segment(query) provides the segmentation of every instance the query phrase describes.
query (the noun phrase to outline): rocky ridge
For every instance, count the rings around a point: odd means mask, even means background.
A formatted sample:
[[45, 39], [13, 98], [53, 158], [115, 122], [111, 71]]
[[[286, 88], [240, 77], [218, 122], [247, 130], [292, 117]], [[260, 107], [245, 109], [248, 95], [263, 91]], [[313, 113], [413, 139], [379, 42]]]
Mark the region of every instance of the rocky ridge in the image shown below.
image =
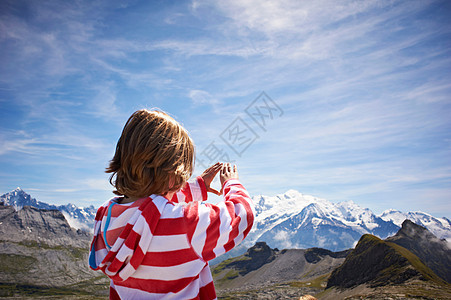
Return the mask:
[[444, 281], [441, 279], [417, 257], [407, 249], [393, 243], [384, 241], [375, 236], [366, 234], [359, 241], [355, 249], [351, 252], [342, 265], [333, 271], [328, 281], [327, 287], [352, 288], [359, 285], [364, 284], [374, 287], [389, 285], [400, 284], [412, 279], [427, 280], [443, 283]]
[[402, 223], [402, 227], [397, 234], [386, 239], [386, 241], [394, 243], [407, 249], [415, 255], [437, 275], [451, 284], [451, 250], [447, 241], [439, 239], [425, 228], [414, 223], [409, 220], [407, 220]]
[[19, 295], [23, 296], [26, 291], [32, 291], [39, 294], [51, 290], [50, 294], [58, 293], [62, 291], [67, 295], [81, 295], [92, 294], [94, 298], [97, 293], [101, 294], [107, 292], [107, 282], [106, 277], [89, 269], [87, 262], [91, 237], [87, 232], [71, 228], [61, 211], [41, 209], [25, 206], [17, 212], [13, 206], [0, 205], [0, 264], [2, 268], [0, 275], [0, 296], [10, 296]]
[[[343, 262], [348, 251], [338, 252], [334, 252], [324, 249], [315, 248], [307, 249], [283, 249], [285, 250], [271, 249], [265, 242], [258, 242], [243, 255], [223, 261], [219, 264], [212, 267], [212, 272], [219, 295], [239, 294], [244, 299], [248, 299], [244, 295], [243, 291], [247, 291], [258, 290], [271, 296], [282, 295], [288, 296], [293, 294], [298, 297], [308, 292], [317, 292], [323, 289], [321, 286], [324, 282], [326, 275]], [[320, 277], [315, 286], [303, 286], [303, 283]], [[273, 289], [268, 287], [276, 287]]]
[[313, 294], [320, 299], [451, 299], [451, 285], [445, 281], [446, 271], [439, 276], [433, 270], [435, 264], [443, 264], [438, 270], [449, 271], [449, 249], [446, 242], [437, 238], [423, 227], [406, 220], [397, 234], [384, 240], [368, 233], [361, 237], [355, 248], [347, 251], [335, 252], [320, 248], [279, 250], [270, 248], [266, 243], [258, 242], [243, 255], [226, 260], [212, 267], [213, 274], [219, 297], [225, 299], [293, 299], [306, 294]]
[[75, 205], [70, 203], [65, 205], [60, 205], [58, 206], [39, 201], [32, 197], [20, 188], [19, 187], [14, 190], [0, 196], [0, 203], [6, 206], [12, 206], [16, 211], [20, 211], [24, 206], [28, 206], [40, 209], [61, 211], [66, 219], [70, 226], [76, 229], [81, 229], [90, 232], [92, 229], [96, 212], [96, 208], [92, 205], [87, 207], [78, 207]]

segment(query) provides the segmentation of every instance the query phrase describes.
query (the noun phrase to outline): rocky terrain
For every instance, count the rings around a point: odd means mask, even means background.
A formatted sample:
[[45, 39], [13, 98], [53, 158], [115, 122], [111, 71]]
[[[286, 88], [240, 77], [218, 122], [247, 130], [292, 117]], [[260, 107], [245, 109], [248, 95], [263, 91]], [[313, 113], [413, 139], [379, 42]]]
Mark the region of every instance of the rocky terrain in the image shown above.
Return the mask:
[[327, 288], [333, 287], [344, 288], [352, 288], [362, 284], [365, 284], [371, 287], [376, 287], [388, 285], [400, 284], [412, 279], [416, 279], [425, 281], [430, 280], [441, 284], [445, 282], [440, 278], [416, 256], [411, 252], [405, 248], [393, 243], [382, 240], [374, 236], [366, 234], [362, 237], [354, 250], [351, 252], [342, 265], [333, 271], [328, 281]]
[[58, 206], [39, 201], [32, 197], [20, 188], [19, 187], [14, 190], [0, 196], [0, 203], [6, 206], [13, 206], [17, 211], [21, 210], [24, 206], [28, 206], [40, 209], [53, 210], [57, 210], [61, 211], [71, 227], [78, 229], [82, 229], [91, 232], [94, 222], [95, 215], [97, 210], [94, 206], [84, 207], [78, 207], [75, 205], [70, 203], [65, 205], [60, 205]]
[[260, 242], [249, 249], [244, 255], [226, 260], [217, 265], [212, 267], [212, 271], [219, 296], [234, 299], [270, 299], [298, 297], [308, 293], [317, 293], [324, 289], [327, 275], [344, 261], [348, 251], [336, 252], [318, 248], [305, 249], [286, 249], [282, 250], [272, 249], [264, 242]]
[[[363, 235], [354, 249], [340, 252], [334, 252], [320, 248], [279, 250], [270, 248], [266, 243], [260, 242], [251, 248], [243, 255], [226, 260], [212, 267], [213, 274], [218, 292], [219, 299], [294, 299], [306, 294], [314, 295], [319, 299], [451, 299], [451, 286], [445, 279], [451, 267], [449, 263], [450, 254], [447, 242], [437, 238], [423, 227], [406, 220], [397, 234], [385, 240], [369, 234]], [[440, 273], [439, 277], [432, 269]]]
[[439, 239], [425, 228], [414, 223], [406, 219], [402, 225], [402, 227], [397, 234], [392, 237], [387, 238], [386, 241], [391, 242], [410, 250], [415, 255], [431, 269], [436, 274], [449, 283], [451, 283], [451, 250], [448, 245], [447, 241]]
[[343, 264], [332, 272], [328, 280], [326, 290], [317, 295], [322, 299], [451, 299], [451, 284], [446, 280], [451, 267], [449, 260], [450, 249], [445, 241], [440, 240], [424, 228], [406, 219], [397, 234], [384, 240], [372, 235], [366, 235], [362, 236], [355, 248], [350, 253]]
[[61, 211], [40, 209], [26, 206], [17, 212], [14, 207], [0, 205], [0, 263], [2, 270], [0, 274], [0, 297], [13, 297], [14, 295], [22, 297], [58, 295], [66, 295], [62, 297], [90, 295], [95, 299], [95, 295], [100, 295], [107, 293], [107, 281], [105, 277], [98, 273], [90, 270], [87, 264], [89, 244], [92, 238], [87, 232], [71, 228]]
[[[272, 197], [261, 197], [257, 206], [257, 217], [255, 227], [248, 240], [257, 242], [248, 249], [246, 243], [228, 253], [228, 259], [210, 263], [220, 299], [295, 299], [307, 293], [322, 299], [451, 299], [450, 279], [451, 261], [449, 242], [442, 238], [450, 236], [450, 221], [445, 218], [438, 218], [419, 212], [405, 214], [398, 211], [388, 210], [380, 218], [351, 202], [335, 204], [290, 190], [282, 196]], [[80, 229], [87, 227], [94, 217], [94, 208], [78, 208], [72, 204], [56, 206], [40, 202], [21, 190], [17, 189], [0, 197], [0, 296], [4, 299], [50, 299], [104, 299], [108, 292], [108, 279], [100, 273], [91, 271], [87, 265], [88, 249], [91, 238], [89, 233]], [[316, 247], [304, 249], [278, 249], [270, 244], [299, 246], [308, 240], [313, 243], [340, 248], [347, 243], [360, 238], [359, 243], [355, 242], [355, 250], [333, 251]], [[392, 235], [384, 240], [379, 237], [385, 236], [392, 231]], [[440, 233], [439, 239], [431, 231]]]

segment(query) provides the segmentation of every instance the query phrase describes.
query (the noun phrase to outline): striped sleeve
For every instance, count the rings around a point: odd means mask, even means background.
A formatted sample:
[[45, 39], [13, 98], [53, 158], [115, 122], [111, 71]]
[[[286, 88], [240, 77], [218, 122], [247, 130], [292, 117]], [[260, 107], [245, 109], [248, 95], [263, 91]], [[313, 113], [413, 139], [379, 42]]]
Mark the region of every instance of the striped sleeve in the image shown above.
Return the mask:
[[205, 184], [203, 178], [199, 175], [194, 181], [188, 182], [185, 184], [181, 190], [174, 194], [173, 199], [172, 197], [171, 202], [178, 203], [187, 203], [195, 201], [203, 201], [207, 200], [207, 192]]
[[186, 206], [184, 212], [184, 218], [187, 223], [188, 233], [188, 239], [196, 253], [206, 261], [211, 260], [220, 255], [230, 250], [241, 242], [247, 235], [252, 227], [255, 213], [252, 201], [248, 193], [238, 180], [233, 179], [227, 181], [224, 185], [223, 191], [225, 200], [215, 205], [210, 203], [194, 202]]

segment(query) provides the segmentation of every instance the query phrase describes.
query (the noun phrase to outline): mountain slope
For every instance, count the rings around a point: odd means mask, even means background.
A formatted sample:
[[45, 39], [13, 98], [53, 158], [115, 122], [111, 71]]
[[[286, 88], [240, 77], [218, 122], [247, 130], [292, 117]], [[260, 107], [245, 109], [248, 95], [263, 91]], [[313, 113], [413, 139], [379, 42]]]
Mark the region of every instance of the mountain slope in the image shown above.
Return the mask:
[[299, 248], [322, 247], [334, 250], [340, 250], [348, 248], [361, 236], [361, 233], [348, 226], [342, 220], [326, 214], [317, 203], [312, 203], [306, 207], [298, 214], [291, 217], [272, 228], [272, 230], [264, 232], [258, 239], [258, 241], [265, 241], [272, 246], [281, 246], [284, 248]]
[[[277, 250], [270, 248], [265, 242], [258, 242], [243, 255], [226, 260], [212, 267], [216, 287], [219, 295], [228, 299], [295, 299], [304, 294], [313, 294], [319, 299], [410, 299], [414, 298], [427, 299], [451, 299], [451, 285], [437, 275], [432, 269], [433, 264], [442, 264], [440, 270], [449, 270], [449, 250], [446, 243], [438, 239], [424, 228], [406, 220], [397, 234], [384, 240], [372, 235], [366, 234], [362, 236], [354, 249], [341, 252], [334, 252], [321, 248]], [[426, 257], [420, 259], [415, 252]]]
[[409, 250], [418, 257], [436, 274], [451, 284], [451, 250], [448, 246], [448, 243], [436, 237], [425, 228], [414, 223], [409, 220], [407, 220], [402, 223], [402, 227], [395, 236], [387, 238], [385, 241], [392, 242]]
[[324, 249], [317, 248], [305, 249], [289, 249], [283, 250], [271, 249], [265, 242], [259, 242], [247, 250], [246, 254], [224, 261], [219, 264], [211, 267], [217, 289], [221, 290], [225, 289], [244, 290], [256, 289], [260, 287], [276, 284], [299, 281], [304, 281], [326, 275], [342, 263], [348, 252], [349, 251], [338, 252], [334, 252]]
[[17, 211], [11, 206], [4, 206], [0, 205], [0, 234], [2, 241], [7, 241], [16, 243], [35, 242], [44, 244], [51, 247], [61, 245], [85, 248], [92, 238], [87, 232], [80, 230], [76, 230], [70, 227], [61, 211], [55, 210], [39, 209], [28, 206], [23, 207], [21, 210]]
[[39, 209], [54, 210], [58, 210], [62, 212], [71, 227], [78, 229], [82, 229], [87, 231], [91, 231], [93, 227], [95, 215], [97, 210], [92, 205], [84, 208], [75, 206], [74, 204], [70, 204], [57, 206], [38, 201], [20, 188], [14, 190], [1, 196], [0, 197], [0, 203], [14, 207], [17, 211], [21, 210], [25, 206], [35, 207]]
[[351, 288], [363, 284], [369, 285], [371, 287], [400, 284], [412, 279], [417, 279], [425, 281], [432, 281], [441, 284], [446, 283], [429, 268], [415, 255], [411, 252], [403, 247], [391, 242], [384, 241], [373, 235], [366, 234], [362, 236], [355, 248], [348, 256], [342, 265], [332, 272], [327, 284], [327, 288], [333, 287], [346, 288]]
[[2, 268], [0, 279], [1, 292], [11, 296], [15, 294], [32, 290], [41, 295], [47, 291], [52, 294], [57, 291], [69, 294], [67, 295], [101, 293], [107, 291], [105, 287], [107, 282], [106, 278], [100, 274], [89, 269], [87, 262], [91, 237], [86, 231], [72, 229], [67, 222], [62, 212], [55, 210], [47, 210], [26, 206], [17, 212], [13, 206], [0, 205], [0, 264]]

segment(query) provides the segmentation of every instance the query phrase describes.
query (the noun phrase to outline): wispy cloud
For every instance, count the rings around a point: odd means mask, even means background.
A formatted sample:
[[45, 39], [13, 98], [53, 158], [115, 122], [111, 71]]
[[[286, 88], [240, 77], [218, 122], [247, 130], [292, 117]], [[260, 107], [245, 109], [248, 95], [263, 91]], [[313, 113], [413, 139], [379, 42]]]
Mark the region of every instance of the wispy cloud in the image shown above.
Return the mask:
[[[125, 5], [102, 1], [62, 2], [42, 1], [23, 4], [29, 12], [18, 9], [14, 1], [4, 2], [0, 22], [0, 120], [0, 157], [6, 169], [0, 174], [11, 172], [11, 178], [20, 178], [13, 170], [18, 162], [45, 169], [46, 174], [53, 174], [45, 165], [51, 166], [56, 173], [53, 185], [39, 182], [50, 198], [51, 191], [70, 197], [70, 191], [80, 191], [85, 199], [95, 199], [95, 190], [105, 196], [109, 187], [102, 170], [111, 156], [122, 125], [134, 109], [157, 106], [170, 112], [189, 128], [201, 152], [212, 141], [220, 142], [219, 135], [238, 116], [246, 118], [245, 108], [264, 89], [284, 110], [283, 117], [275, 121], [241, 157], [236, 156], [245, 183], [255, 193], [272, 193], [298, 187], [330, 199], [371, 199], [399, 189], [399, 201], [406, 204], [414, 189], [425, 198], [428, 190], [438, 198], [435, 203], [439, 208], [451, 192], [445, 185], [450, 176], [449, 97], [451, 86], [447, 80], [451, 66], [449, 40], [451, 28], [444, 18], [443, 1], [289, 1], [232, 1], [193, 1], [170, 5], [141, 1]], [[61, 171], [70, 179], [65, 183], [61, 178]]]

